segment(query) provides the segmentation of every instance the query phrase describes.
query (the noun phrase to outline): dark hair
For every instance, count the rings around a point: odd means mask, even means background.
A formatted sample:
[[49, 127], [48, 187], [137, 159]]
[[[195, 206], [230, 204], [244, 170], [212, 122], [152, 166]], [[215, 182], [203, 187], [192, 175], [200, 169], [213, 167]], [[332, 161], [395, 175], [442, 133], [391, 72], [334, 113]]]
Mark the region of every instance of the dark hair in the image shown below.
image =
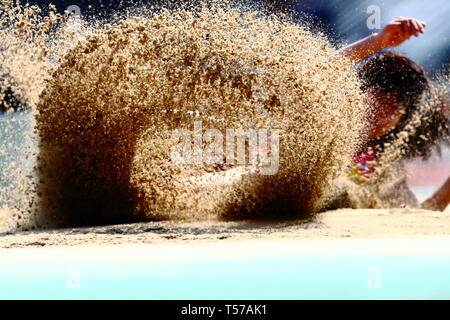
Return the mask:
[[[391, 143], [399, 138], [399, 133], [404, 132], [407, 127], [413, 128], [406, 143], [400, 146], [403, 158], [421, 157], [426, 159], [435, 147], [439, 148], [439, 140], [450, 141], [450, 130], [449, 121], [446, 116], [439, 111], [443, 104], [448, 105], [448, 100], [443, 97], [438, 98], [439, 103], [435, 102], [425, 108], [422, 102], [430, 92], [431, 85], [422, 66], [402, 55], [389, 51], [385, 51], [372, 56], [359, 67], [358, 74], [362, 82], [362, 90], [364, 91], [371, 87], [375, 87], [382, 92], [391, 94], [395, 99], [406, 107], [406, 111], [395, 128], [390, 132], [380, 137], [371, 140], [365, 147], [374, 146], [380, 151], [384, 151], [385, 143]], [[413, 121], [414, 115], [420, 115], [420, 121]]]
[[0, 67], [0, 114], [4, 113], [8, 111], [20, 111], [18, 112], [24, 111], [28, 109], [28, 107], [23, 100], [22, 96], [18, 93], [17, 84], [12, 77], [2, 72], [2, 70]]

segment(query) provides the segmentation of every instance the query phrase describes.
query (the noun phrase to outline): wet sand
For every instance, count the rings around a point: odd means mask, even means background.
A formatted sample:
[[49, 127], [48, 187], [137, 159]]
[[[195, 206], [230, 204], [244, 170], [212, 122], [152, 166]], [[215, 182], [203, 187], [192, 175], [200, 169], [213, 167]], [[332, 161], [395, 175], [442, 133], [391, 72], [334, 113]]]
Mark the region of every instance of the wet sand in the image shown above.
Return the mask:
[[[444, 212], [437, 212], [414, 209], [343, 209], [321, 213], [312, 220], [307, 222], [298, 220], [268, 221], [239, 221], [227, 222], [214, 220], [210, 221], [181, 222], [171, 221], [152, 222], [94, 227], [11, 233], [0, 233], [0, 248], [13, 248], [61, 246], [113, 245], [126, 244], [157, 244], [232, 241], [258, 240], [352, 238], [362, 239], [404, 237], [443, 237], [450, 236], [450, 207]], [[5, 217], [7, 212], [3, 211], [0, 217]]]

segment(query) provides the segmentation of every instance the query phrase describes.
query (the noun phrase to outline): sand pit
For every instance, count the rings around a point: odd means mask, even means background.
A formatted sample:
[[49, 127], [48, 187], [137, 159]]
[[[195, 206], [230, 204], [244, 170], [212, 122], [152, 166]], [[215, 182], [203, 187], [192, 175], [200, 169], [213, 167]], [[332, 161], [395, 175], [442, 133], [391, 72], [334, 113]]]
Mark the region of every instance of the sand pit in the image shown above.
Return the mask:
[[[298, 23], [285, 16], [275, 16], [235, 2], [208, 0], [199, 4], [162, 7], [139, 6], [130, 11], [118, 12], [110, 22], [58, 14], [55, 7], [43, 8], [1, 1], [0, 56], [0, 94], [14, 92], [16, 98], [0, 105], [11, 109], [0, 117], [0, 298], [75, 299], [122, 298], [139, 299], [237, 299], [448, 298], [450, 255], [450, 206], [443, 213], [418, 209], [419, 203], [409, 206], [400, 194], [414, 195], [407, 188], [401, 161], [414, 143], [436, 145], [438, 137], [425, 132], [441, 102], [441, 92], [448, 92], [448, 76], [441, 78], [443, 88], [423, 99], [410, 126], [398, 134], [379, 160], [374, 174], [369, 178], [360, 175], [352, 156], [364, 147], [367, 108], [353, 61], [349, 61], [315, 27]], [[173, 157], [175, 145], [187, 151], [189, 161], [180, 163]], [[327, 210], [345, 194], [354, 202], [334, 210]], [[24, 114], [13, 113], [15, 101], [25, 108]], [[444, 121], [437, 131], [449, 131]], [[340, 182], [349, 189], [340, 190]]]
[[132, 244], [158, 244], [233, 241], [291, 239], [337, 239], [349, 238], [360, 239], [424, 237], [450, 237], [450, 208], [445, 212], [437, 212], [422, 210], [400, 209], [383, 210], [371, 209], [362, 210], [343, 209], [321, 213], [312, 221], [289, 220], [279, 221], [251, 221], [229, 222], [209, 221], [177, 222], [169, 221], [82, 228], [63, 229], [57, 230], [24, 232], [0, 235], [0, 245], [1, 249], [14, 248], [35, 248], [59, 246], [63, 247]]
[[[46, 16], [38, 9], [4, 2], [10, 23], [3, 32], [18, 34], [6, 43], [8, 47], [19, 47], [26, 52], [18, 59], [14, 50], [6, 51], [12, 66], [19, 63], [40, 69], [39, 77], [31, 79], [35, 88], [28, 102], [36, 123], [28, 135], [35, 135], [37, 146], [27, 154], [35, 163], [34, 173], [27, 175], [11, 170], [8, 174], [25, 176], [23, 194], [6, 194], [5, 203], [19, 197], [24, 204], [7, 203], [6, 208], [14, 208], [36, 228], [83, 226], [155, 220], [249, 219], [256, 218], [308, 217], [317, 211], [317, 202], [330, 182], [346, 165], [359, 140], [364, 110], [358, 79], [352, 69], [352, 63], [340, 55], [324, 36], [285, 17], [269, 16], [250, 8], [212, 1], [196, 6], [170, 10], [163, 8], [141, 8], [139, 14], [125, 15], [110, 23], [77, 23], [52, 11]], [[173, 160], [173, 148], [181, 143], [173, 136], [180, 130], [202, 137], [187, 144], [190, 149], [213, 150], [214, 161], [203, 151], [199, 159], [180, 164]], [[217, 188], [191, 183], [191, 179], [213, 172], [219, 174], [235, 167], [254, 168], [228, 186], [216, 181]], [[42, 65], [27, 64], [28, 46], [20, 46], [21, 42], [34, 42], [33, 52]], [[243, 135], [244, 156], [232, 146], [239, 143], [239, 135]], [[208, 141], [207, 135], [212, 131], [224, 139]], [[269, 174], [261, 173], [269, 164], [276, 168]], [[258, 132], [258, 145], [253, 144], [252, 132]], [[31, 84], [25, 83], [19, 89], [26, 91]]]
[[[32, 174], [16, 162], [6, 174], [20, 187], [1, 195], [4, 210], [0, 211], [0, 232], [7, 230], [0, 238], [1, 248], [131, 243], [153, 243], [179, 241], [206, 241], [250, 239], [348, 237], [362, 238], [447, 235], [448, 214], [412, 209], [337, 210], [320, 213], [320, 201], [336, 177], [347, 171], [353, 153], [359, 146], [365, 110], [359, 81], [352, 67], [354, 63], [343, 58], [322, 34], [284, 18], [268, 16], [252, 9], [216, 4], [174, 10], [141, 8], [138, 15], [126, 15], [109, 24], [68, 20], [50, 10], [49, 16], [42, 16], [37, 9], [11, 8], [11, 24], [1, 33], [15, 35], [5, 38], [10, 50], [2, 51], [11, 66], [18, 66], [9, 73], [21, 82], [15, 90], [24, 93], [29, 110], [29, 127], [24, 135], [33, 137], [34, 145], [24, 148], [20, 138], [17, 146], [35, 166]], [[235, 163], [204, 163], [176, 164], [171, 157], [170, 149], [176, 142], [170, 138], [175, 130], [182, 129], [193, 133], [199, 121], [203, 129], [212, 128], [225, 136], [228, 129], [277, 130], [280, 134], [278, 171], [270, 175], [263, 175]], [[39, 69], [32, 78], [25, 78], [32, 68]], [[275, 151], [266, 146], [265, 153], [274, 155]], [[251, 168], [259, 170], [264, 166], [258, 162]], [[202, 140], [199, 145], [205, 150], [209, 144]], [[33, 228], [43, 230], [22, 232]]]

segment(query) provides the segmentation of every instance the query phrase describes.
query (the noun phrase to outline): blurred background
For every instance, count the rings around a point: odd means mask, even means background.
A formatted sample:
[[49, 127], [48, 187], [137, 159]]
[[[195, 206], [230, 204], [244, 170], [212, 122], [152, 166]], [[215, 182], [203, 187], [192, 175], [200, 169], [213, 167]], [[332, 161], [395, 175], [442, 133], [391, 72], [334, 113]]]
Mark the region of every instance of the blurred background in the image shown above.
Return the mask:
[[[306, 21], [313, 24], [320, 30], [326, 34], [332, 43], [339, 47], [362, 38], [380, 30], [386, 23], [398, 16], [412, 17], [427, 22], [425, 33], [418, 38], [413, 38], [393, 50], [405, 54], [424, 66], [430, 77], [437, 75], [448, 67], [450, 60], [450, 43], [449, 39], [450, 29], [450, 0], [435, 0], [426, 2], [422, 0], [399, 0], [393, 1], [373, 0], [237, 0], [273, 12], [290, 12], [299, 22]], [[155, 4], [162, 3], [167, 7], [174, 7], [184, 3], [195, 3], [201, 1], [136, 0], [27, 0], [31, 4], [37, 4], [41, 7], [46, 7], [51, 3], [55, 5], [59, 11], [69, 10], [76, 15], [80, 15], [85, 18], [108, 19], [116, 13], [144, 4]], [[409, 182], [418, 196], [422, 198], [430, 194], [450, 176], [450, 153], [449, 149], [444, 149], [442, 156], [435, 155], [429, 160], [425, 162], [418, 160], [412, 161], [408, 164]]]
[[[441, 69], [443, 65], [450, 63], [450, 44], [449, 40], [450, 28], [449, 18], [450, 14], [450, 0], [435, 0], [426, 2], [422, 0], [399, 0], [393, 1], [373, 0], [243, 0], [241, 2], [264, 7], [272, 11], [285, 12], [292, 11], [298, 19], [306, 19], [313, 22], [329, 36], [330, 40], [337, 44], [355, 41], [377, 31], [389, 21], [398, 16], [413, 17], [427, 22], [426, 34], [418, 38], [413, 38], [395, 50], [405, 54], [425, 66], [428, 71], [433, 74]], [[145, 3], [150, 4], [164, 3], [168, 6], [176, 6], [182, 3], [190, 3], [201, 2], [196, 0], [189, 1], [183, 0], [173, 1], [163, 0], [26, 0], [21, 2], [27, 2], [45, 7], [52, 2], [61, 12], [68, 9], [87, 17], [107, 17], [118, 11]]]

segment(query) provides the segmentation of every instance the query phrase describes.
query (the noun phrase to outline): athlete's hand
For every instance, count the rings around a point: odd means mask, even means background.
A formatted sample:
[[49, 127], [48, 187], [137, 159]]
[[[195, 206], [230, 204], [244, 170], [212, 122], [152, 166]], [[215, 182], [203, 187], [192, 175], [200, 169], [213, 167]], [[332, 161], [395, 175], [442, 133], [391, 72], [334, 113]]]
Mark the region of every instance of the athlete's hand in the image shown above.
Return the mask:
[[381, 41], [382, 47], [387, 47], [398, 46], [408, 39], [412, 36], [418, 37], [422, 32], [423, 35], [426, 26], [425, 22], [410, 18], [398, 17], [391, 21], [380, 31], [378, 35]]

